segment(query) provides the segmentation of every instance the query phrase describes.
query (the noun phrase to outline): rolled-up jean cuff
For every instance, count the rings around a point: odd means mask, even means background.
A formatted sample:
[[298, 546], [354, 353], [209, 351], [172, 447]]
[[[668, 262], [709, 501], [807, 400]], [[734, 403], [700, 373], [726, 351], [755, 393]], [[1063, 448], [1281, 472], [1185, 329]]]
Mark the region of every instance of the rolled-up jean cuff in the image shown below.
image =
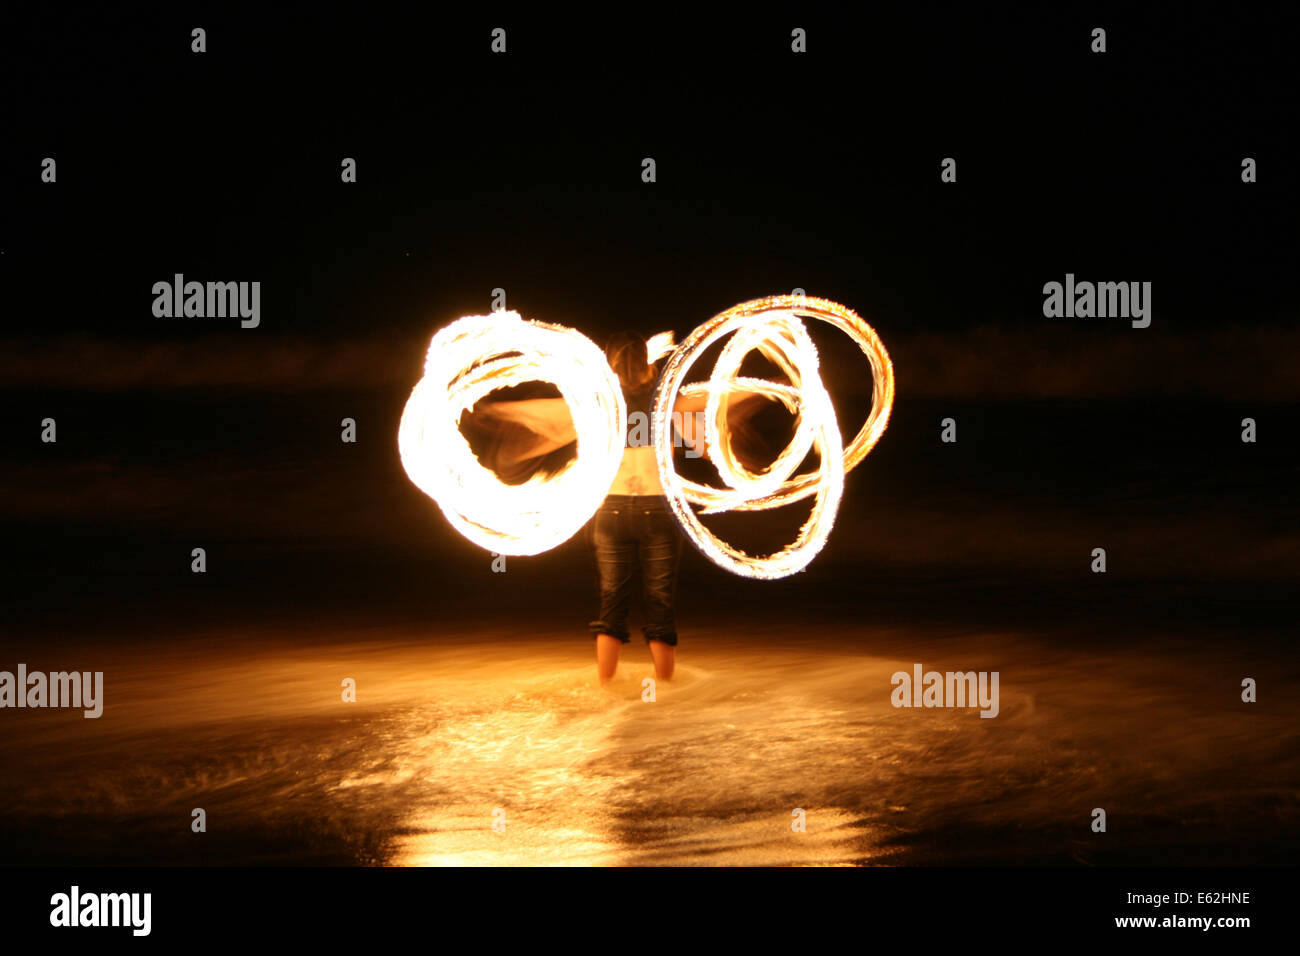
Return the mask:
[[593, 639], [600, 634], [606, 634], [615, 638], [626, 644], [630, 642], [630, 635], [626, 628], [614, 628], [601, 621], [594, 621], [589, 623], [589, 628]]

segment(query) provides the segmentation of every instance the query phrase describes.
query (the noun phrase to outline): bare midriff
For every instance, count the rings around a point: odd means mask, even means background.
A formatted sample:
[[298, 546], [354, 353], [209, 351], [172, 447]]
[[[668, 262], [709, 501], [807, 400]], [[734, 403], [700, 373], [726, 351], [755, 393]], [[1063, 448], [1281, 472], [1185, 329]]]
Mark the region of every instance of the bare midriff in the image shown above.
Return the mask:
[[664, 494], [659, 478], [654, 446], [637, 446], [625, 448], [619, 470], [607, 494], [630, 495], [647, 495], [656, 496]]

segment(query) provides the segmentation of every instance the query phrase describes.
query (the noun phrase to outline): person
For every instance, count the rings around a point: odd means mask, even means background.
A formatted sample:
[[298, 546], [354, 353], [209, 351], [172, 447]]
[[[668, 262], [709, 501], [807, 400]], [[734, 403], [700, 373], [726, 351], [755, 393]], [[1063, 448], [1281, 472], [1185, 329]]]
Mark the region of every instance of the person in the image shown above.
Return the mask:
[[[658, 679], [668, 681], [674, 676], [677, 642], [675, 603], [683, 539], [659, 478], [655, 450], [651, 441], [650, 415], [659, 375], [649, 359], [646, 339], [637, 333], [625, 330], [611, 336], [606, 345], [606, 359], [617, 376], [627, 407], [625, 447], [617, 474], [588, 526], [599, 593], [599, 613], [587, 626], [595, 643], [598, 680], [604, 685], [615, 675], [622, 646], [631, 642], [627, 622], [639, 571], [644, 633]], [[484, 457], [504, 480], [516, 482], [526, 479], [577, 438], [564, 399], [533, 399], [518, 401], [483, 402], [476, 410], [496, 421], [496, 440]], [[678, 396], [673, 407], [681, 441], [703, 455], [703, 428], [696, 420], [707, 404], [705, 395]], [[733, 392], [732, 408], [747, 402], [757, 393]]]
[[[667, 682], [674, 674], [677, 637], [674, 605], [683, 540], [659, 479], [655, 451], [649, 437], [649, 419], [658, 375], [649, 360], [645, 338], [633, 332], [615, 332], [606, 345], [606, 358], [619, 379], [627, 409], [627, 434], [623, 456], [617, 473], [591, 524], [591, 539], [596, 563], [600, 600], [598, 617], [588, 625], [595, 640], [598, 678], [604, 684], [614, 676], [622, 646], [630, 641], [626, 620], [638, 570], [641, 578], [643, 633], [653, 659], [656, 677]], [[692, 400], [679, 398], [674, 411], [695, 411]]]

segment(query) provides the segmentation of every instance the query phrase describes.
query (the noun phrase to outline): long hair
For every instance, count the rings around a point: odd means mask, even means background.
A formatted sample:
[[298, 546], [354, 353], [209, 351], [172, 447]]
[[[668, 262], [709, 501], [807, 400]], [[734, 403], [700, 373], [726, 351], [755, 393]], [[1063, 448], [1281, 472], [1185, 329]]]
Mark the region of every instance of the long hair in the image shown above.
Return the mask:
[[643, 391], [654, 381], [655, 373], [653, 366], [649, 363], [646, 339], [638, 333], [627, 331], [621, 331], [613, 334], [607, 342], [605, 353], [609, 364], [615, 372], [625, 393], [633, 394]]

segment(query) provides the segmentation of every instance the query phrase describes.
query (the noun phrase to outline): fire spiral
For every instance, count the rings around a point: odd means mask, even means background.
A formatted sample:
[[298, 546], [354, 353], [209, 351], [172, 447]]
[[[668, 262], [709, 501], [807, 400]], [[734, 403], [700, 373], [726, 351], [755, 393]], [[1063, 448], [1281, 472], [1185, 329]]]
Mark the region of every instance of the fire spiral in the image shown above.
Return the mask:
[[[599, 347], [574, 329], [521, 318], [517, 312], [464, 317], [439, 331], [430, 342], [423, 376], [405, 405], [398, 436], [401, 461], [412, 481], [435, 501], [449, 521], [468, 539], [490, 551], [512, 555], [535, 555], [563, 543], [590, 519], [616, 476], [624, 445], [626, 408], [618, 380]], [[476, 458], [459, 426], [461, 415], [492, 391], [534, 381], [553, 383], [567, 404], [578, 436], [576, 457], [559, 474], [513, 486], [505, 484]]]
[[[661, 484], [681, 528], [698, 550], [721, 567], [744, 576], [766, 579], [782, 578], [805, 568], [826, 544], [843, 493], [844, 477], [876, 444], [887, 426], [894, 396], [893, 364], [875, 332], [853, 311], [826, 299], [787, 295], [744, 302], [708, 320], [674, 349], [670, 333], [661, 333], [650, 342], [651, 359], [668, 354], [654, 399], [651, 432]], [[402, 464], [413, 482], [436, 501], [446, 517], [465, 537], [488, 550], [511, 555], [535, 555], [563, 543], [589, 520], [611, 486], [622, 459], [627, 413], [619, 381], [599, 348], [575, 329], [521, 318], [515, 311], [465, 317], [437, 332], [429, 346], [423, 375], [404, 408], [398, 436]], [[558, 473], [509, 486], [479, 462], [459, 428], [462, 414], [495, 390], [535, 381], [554, 383], [568, 408], [577, 437], [577, 456]], [[831, 400], [820, 378], [818, 353], [801, 319], [824, 320], [847, 334], [865, 355], [873, 372], [872, 409], [853, 439], [845, 449]], [[795, 418], [794, 436], [772, 463], [760, 472], [752, 472], [735, 457], [727, 424], [728, 408], [735, 392], [756, 393], [781, 403]], [[773, 555], [752, 556], [720, 540], [703, 525], [692, 505], [703, 514], [776, 508], [813, 496], [812, 511], [791, 543]], [[673, 465], [673, 410], [678, 397], [705, 397], [705, 442], [724, 488], [716, 488], [680, 478]], [[788, 379], [788, 384], [738, 375], [745, 357], [754, 350], [763, 355]], [[684, 383], [703, 351], [730, 335], [706, 382]], [[820, 463], [815, 473], [794, 474], [812, 450]]]
[[[894, 395], [893, 365], [877, 334], [856, 313], [835, 302], [796, 294], [752, 300], [727, 309], [696, 329], [668, 358], [655, 397], [652, 432], [661, 483], [682, 529], [700, 552], [722, 567], [740, 575], [767, 579], [782, 578], [805, 568], [826, 544], [843, 491], [844, 476], [875, 446], [887, 426]], [[865, 355], [873, 371], [872, 410], [847, 449], [843, 448], [833, 405], [821, 381], [817, 351], [799, 317], [819, 318], [846, 333]], [[727, 428], [727, 410], [731, 394], [738, 390], [757, 392], [782, 403], [795, 418], [795, 433], [786, 447], [763, 473], [751, 473], [734, 456]], [[810, 496], [815, 496], [811, 512], [792, 543], [773, 555], [755, 557], [731, 546], [706, 529], [690, 505], [701, 505], [703, 514], [776, 508]], [[671, 449], [671, 411], [678, 395], [706, 394], [705, 441], [725, 489], [718, 489], [681, 479], [674, 467]], [[787, 385], [737, 375], [744, 357], [755, 349], [775, 364], [791, 383]], [[730, 334], [708, 381], [684, 386], [684, 379], [703, 350]], [[815, 449], [821, 463], [815, 473], [793, 476], [809, 451]]]

